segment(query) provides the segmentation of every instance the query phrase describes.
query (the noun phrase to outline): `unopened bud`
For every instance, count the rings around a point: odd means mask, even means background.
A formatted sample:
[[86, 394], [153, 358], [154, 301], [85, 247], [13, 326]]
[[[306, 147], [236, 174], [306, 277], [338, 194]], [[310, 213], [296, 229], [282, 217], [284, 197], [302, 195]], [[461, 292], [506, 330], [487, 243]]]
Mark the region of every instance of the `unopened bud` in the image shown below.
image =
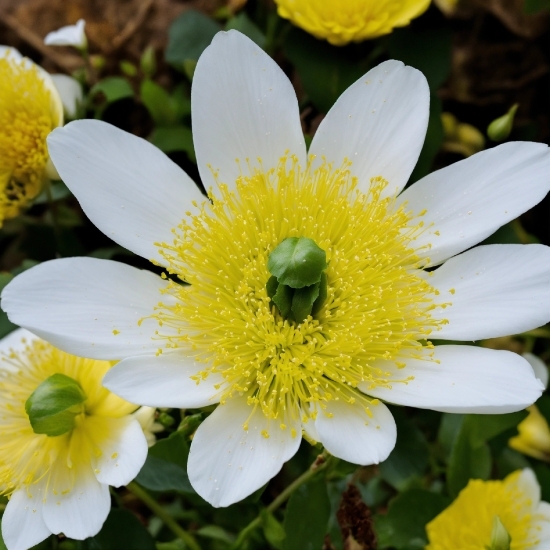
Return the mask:
[[491, 540], [490, 544], [487, 548], [487, 550], [510, 550], [511, 538], [508, 532], [499, 517], [495, 516], [493, 519], [493, 523], [491, 536]]
[[491, 122], [487, 130], [487, 134], [492, 141], [501, 141], [505, 139], [510, 135], [513, 125], [515, 114], [518, 108], [519, 104], [514, 104], [507, 113]]
[[157, 68], [155, 49], [151, 46], [148, 46], [144, 51], [140, 59], [140, 66], [141, 70], [146, 78], [152, 78], [156, 72]]

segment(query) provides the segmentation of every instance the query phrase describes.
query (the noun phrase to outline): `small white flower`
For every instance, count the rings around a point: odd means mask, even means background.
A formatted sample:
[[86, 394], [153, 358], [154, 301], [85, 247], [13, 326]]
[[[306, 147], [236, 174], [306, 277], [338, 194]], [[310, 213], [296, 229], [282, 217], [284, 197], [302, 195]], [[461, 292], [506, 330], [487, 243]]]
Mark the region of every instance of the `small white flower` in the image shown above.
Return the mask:
[[156, 440], [155, 434], [165, 430], [162, 424], [155, 422], [156, 408], [152, 407], [143, 406], [133, 413], [134, 418], [139, 422], [145, 435], [149, 447], [155, 444]]
[[[139, 422], [132, 416], [136, 406], [116, 396], [101, 386], [101, 378], [112, 367], [110, 362], [76, 357], [57, 349], [21, 328], [0, 341], [0, 492], [10, 498], [2, 519], [2, 536], [8, 550], [26, 550], [53, 534], [64, 533], [67, 537], [82, 540], [99, 532], [109, 512], [111, 503], [109, 485], [117, 487], [129, 483], [141, 469], [147, 454], [147, 442]], [[80, 401], [60, 413], [68, 425], [59, 420], [44, 426], [44, 417], [36, 416], [43, 408], [66, 396], [54, 392], [64, 392], [67, 385], [71, 390], [80, 392]], [[47, 392], [47, 401], [40, 402], [40, 391]], [[28, 404], [38, 402], [37, 410]], [[49, 410], [46, 422], [54, 415]], [[59, 380], [66, 385], [59, 388]]]
[[[526, 360], [517, 354], [468, 345], [431, 345], [427, 338], [470, 341], [522, 332], [550, 321], [550, 249], [540, 245], [500, 245], [472, 247], [543, 199], [550, 187], [550, 153], [546, 144], [508, 143], [472, 156], [427, 176], [402, 192], [417, 161], [428, 125], [429, 89], [422, 73], [395, 60], [377, 66], [345, 91], [321, 123], [307, 155], [294, 88], [276, 63], [249, 39], [235, 31], [219, 33], [198, 61], [192, 87], [192, 118], [198, 167], [211, 201], [206, 199], [187, 175], [150, 143], [99, 121], [77, 121], [53, 133], [48, 142], [56, 167], [88, 216], [108, 237], [190, 283], [186, 285], [117, 262], [87, 258], [69, 258], [46, 262], [19, 275], [2, 292], [2, 306], [12, 320], [71, 352], [98, 358], [123, 359], [105, 376], [104, 385], [129, 401], [155, 407], [195, 408], [221, 403], [194, 433], [188, 465], [189, 478], [197, 492], [214, 506], [226, 506], [246, 497], [274, 476], [299, 447], [303, 431], [337, 457], [363, 466], [385, 460], [396, 443], [396, 425], [383, 401], [446, 412], [492, 414], [521, 410], [535, 401], [544, 389]], [[326, 295], [317, 309], [297, 322], [269, 299], [270, 255], [287, 238], [307, 238], [326, 254]]]
[[72, 46], [79, 49], [85, 49], [87, 46], [87, 38], [85, 32], [85, 21], [81, 19], [74, 25], [68, 25], [47, 34], [44, 40], [45, 45], [58, 46]]

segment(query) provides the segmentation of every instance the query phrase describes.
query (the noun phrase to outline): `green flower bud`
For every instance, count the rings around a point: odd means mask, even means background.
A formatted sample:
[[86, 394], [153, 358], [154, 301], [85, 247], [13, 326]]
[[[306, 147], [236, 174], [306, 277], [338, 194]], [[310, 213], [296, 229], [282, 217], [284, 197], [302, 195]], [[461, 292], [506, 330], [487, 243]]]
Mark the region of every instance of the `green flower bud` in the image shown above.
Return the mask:
[[141, 70], [146, 78], [152, 78], [156, 72], [157, 66], [155, 50], [152, 46], [148, 46], [144, 51], [140, 59], [140, 66]]
[[121, 60], [119, 65], [122, 73], [126, 76], [129, 77], [135, 77], [137, 74], [137, 68], [134, 64], [129, 61], [125, 60]]
[[510, 550], [511, 538], [508, 532], [498, 516], [493, 517], [493, 524], [491, 536], [491, 540], [490, 545], [485, 548], [488, 550]]
[[62, 435], [71, 431], [74, 427], [75, 417], [83, 412], [83, 405], [86, 397], [79, 383], [73, 379], [63, 374], [57, 373], [48, 378], [38, 386], [25, 403], [25, 409], [34, 432], [38, 434], [45, 434], [52, 437]]
[[519, 104], [514, 104], [507, 113], [491, 122], [487, 130], [487, 134], [492, 141], [501, 141], [505, 139], [510, 135], [513, 125], [514, 117]]

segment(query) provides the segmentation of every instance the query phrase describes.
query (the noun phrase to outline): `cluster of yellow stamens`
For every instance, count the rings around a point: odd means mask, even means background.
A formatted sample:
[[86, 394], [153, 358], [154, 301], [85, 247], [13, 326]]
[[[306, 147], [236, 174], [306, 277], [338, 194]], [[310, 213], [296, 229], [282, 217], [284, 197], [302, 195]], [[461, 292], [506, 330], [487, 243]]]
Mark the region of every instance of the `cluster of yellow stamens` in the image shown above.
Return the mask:
[[18, 60], [7, 54], [0, 59], [0, 224], [6, 219], [16, 216], [41, 190], [45, 179], [45, 171], [48, 160], [46, 137], [53, 129], [62, 124], [62, 108], [59, 100], [47, 85], [39, 68], [27, 60]]
[[[347, 163], [338, 170], [326, 164], [313, 171], [302, 172], [296, 159], [283, 158], [278, 169], [239, 177], [234, 191], [220, 183], [219, 197], [214, 195], [174, 231], [174, 243], [157, 243], [169, 266], [169, 272], [185, 282], [169, 281], [167, 293], [176, 299], [158, 306], [155, 316], [161, 326], [158, 332], [161, 348], [183, 348], [206, 367], [197, 378], [198, 383], [212, 372], [222, 372], [226, 382], [220, 387], [221, 401], [237, 395], [246, 395], [251, 406], [259, 407], [268, 418], [284, 423], [286, 414], [313, 416], [330, 400], [361, 401], [367, 410], [373, 402], [355, 388], [361, 382], [389, 385], [388, 375], [372, 365], [377, 359], [396, 360], [402, 354], [417, 355], [422, 346], [432, 346], [425, 340], [440, 325], [430, 317], [435, 291], [421, 275], [423, 264], [414, 251], [414, 239], [423, 229], [423, 222], [410, 226], [410, 216], [404, 207], [395, 207], [395, 197], [382, 198], [387, 182], [381, 178], [373, 178], [368, 193], [361, 193]], [[298, 324], [283, 318], [268, 296], [265, 286], [271, 275], [267, 267], [269, 254], [288, 237], [308, 237], [326, 252], [328, 289], [326, 299], [319, 312]], [[166, 334], [165, 325], [177, 330], [177, 336]]]
[[[109, 428], [109, 418], [125, 416], [137, 408], [112, 394], [101, 385], [102, 378], [111, 366], [111, 362], [85, 359], [70, 355], [57, 349], [45, 342], [38, 340], [25, 345], [25, 350], [2, 356], [0, 364], [0, 494], [8, 495], [23, 487], [31, 494], [38, 483], [43, 482], [45, 500], [47, 493], [53, 496], [68, 493], [73, 487], [76, 479], [82, 472], [83, 467], [90, 470], [94, 460], [102, 455], [101, 448], [111, 435]], [[57, 373], [64, 374], [77, 382], [87, 396], [80, 415], [76, 416], [74, 430], [54, 437], [34, 432], [25, 408], [26, 401], [45, 380]]]

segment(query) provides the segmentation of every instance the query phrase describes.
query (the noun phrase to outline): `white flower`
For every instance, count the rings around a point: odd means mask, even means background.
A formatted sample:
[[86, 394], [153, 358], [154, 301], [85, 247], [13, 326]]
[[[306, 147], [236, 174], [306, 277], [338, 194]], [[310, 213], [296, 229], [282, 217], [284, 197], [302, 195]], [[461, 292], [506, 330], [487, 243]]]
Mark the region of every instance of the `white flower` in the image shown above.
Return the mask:
[[70, 25], [62, 27], [60, 29], [51, 32], [46, 35], [44, 42], [46, 45], [57, 46], [74, 46], [75, 48], [84, 49], [87, 47], [87, 38], [85, 32], [85, 21], [81, 19], [74, 25]]
[[[27, 550], [50, 535], [62, 533], [71, 538], [81, 540], [94, 535], [101, 529], [110, 509], [109, 484], [118, 487], [131, 481], [141, 469], [147, 455], [147, 442], [139, 423], [131, 414], [136, 407], [111, 393], [101, 386], [102, 375], [112, 367], [110, 362], [76, 357], [57, 349], [20, 328], [0, 342], [0, 488], [0, 492], [11, 497], [2, 518], [2, 536], [8, 550]], [[39, 423], [30, 403], [39, 399], [38, 389], [50, 391], [48, 405], [55, 399], [52, 383], [60, 377], [62, 381], [82, 393], [81, 401], [63, 412], [68, 413], [70, 426], [60, 430], [61, 420], [45, 427]]]
[[[4, 290], [1, 304], [12, 320], [70, 352], [100, 358], [124, 359], [105, 376], [105, 386], [128, 400], [148, 406], [190, 408], [222, 403], [194, 433], [188, 465], [189, 478], [197, 492], [214, 506], [226, 506], [249, 495], [274, 476], [299, 447], [303, 429], [334, 455], [358, 465], [383, 461], [395, 446], [396, 430], [392, 416], [382, 401], [448, 412], [504, 413], [523, 409], [536, 400], [543, 390], [527, 361], [517, 354], [467, 345], [430, 345], [428, 337], [467, 341], [515, 334], [550, 321], [550, 249], [540, 245], [492, 245], [467, 250], [544, 198], [550, 187], [550, 152], [544, 144], [508, 143], [478, 154], [432, 174], [401, 193], [419, 156], [428, 123], [429, 89], [423, 74], [396, 61], [386, 61], [366, 74], [342, 95], [319, 127], [307, 156], [293, 87], [275, 62], [245, 36], [233, 31], [218, 34], [197, 63], [192, 92], [194, 140], [200, 174], [213, 202], [207, 201], [187, 175], [151, 144], [100, 121], [77, 121], [53, 133], [48, 143], [57, 168], [91, 220], [113, 240], [186, 280], [188, 286], [115, 262], [85, 257], [48, 261], [19, 275]], [[328, 263], [316, 287], [321, 297], [301, 323], [270, 300], [268, 259], [289, 237], [308, 238]], [[304, 297], [298, 291], [278, 278], [281, 294]], [[441, 265], [429, 273], [422, 268]]]
[[162, 424], [155, 422], [156, 409], [153, 407], [149, 407], [143, 406], [133, 413], [134, 418], [139, 422], [145, 435], [149, 447], [155, 444], [156, 440], [155, 434], [165, 430]]
[[548, 368], [545, 362], [541, 359], [535, 355], [531, 353], [524, 353], [523, 357], [528, 361], [532, 368], [536, 377], [541, 381], [545, 388], [547, 388], [549, 383], [549, 373]]

